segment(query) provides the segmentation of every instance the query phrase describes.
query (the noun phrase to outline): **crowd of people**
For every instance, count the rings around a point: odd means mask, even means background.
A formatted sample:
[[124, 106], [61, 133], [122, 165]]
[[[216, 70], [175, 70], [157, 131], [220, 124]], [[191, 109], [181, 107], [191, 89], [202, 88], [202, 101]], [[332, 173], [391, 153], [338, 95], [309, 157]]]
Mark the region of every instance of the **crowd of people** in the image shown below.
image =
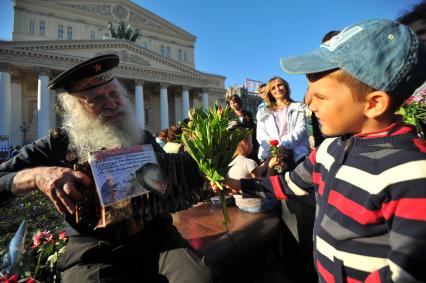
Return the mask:
[[[426, 282], [426, 190], [426, 145], [413, 128], [402, 121], [397, 111], [407, 98], [425, 88], [426, 68], [426, 4], [423, 0], [414, 10], [395, 21], [387, 20], [365, 20], [343, 30], [326, 34], [320, 47], [309, 53], [280, 60], [283, 71], [306, 75], [308, 88], [303, 103], [291, 99], [291, 86], [283, 77], [273, 76], [257, 90], [263, 99], [255, 116], [244, 108], [240, 96], [234, 95], [227, 101], [235, 114], [229, 128], [242, 127], [250, 130], [237, 147], [225, 185], [230, 193], [238, 194], [240, 198], [267, 198], [273, 200], [284, 200], [314, 194], [316, 209], [313, 231], [313, 262], [320, 282]], [[184, 154], [185, 150], [177, 139], [182, 130], [175, 126], [162, 130], [156, 138], [146, 130], [139, 130], [125, 89], [111, 71], [119, 64], [119, 57], [111, 54], [92, 58], [64, 72], [49, 83], [49, 88], [62, 91], [58, 98], [64, 111], [64, 128], [52, 130], [47, 136], [21, 148], [12, 158], [0, 165], [0, 202], [39, 189], [52, 201], [59, 213], [70, 215], [76, 212], [76, 204], [82, 197], [79, 187], [91, 187], [93, 182], [84, 172], [73, 170], [73, 165], [86, 161], [88, 152], [102, 148], [126, 147], [150, 143], [156, 153]], [[71, 240], [57, 265], [63, 282], [131, 282], [141, 278], [148, 282], [214, 282], [218, 277], [173, 226], [171, 216], [167, 213], [143, 220], [143, 225], [128, 226], [119, 224], [109, 229], [89, 231], [67, 220], [66, 230]], [[315, 141], [310, 147], [307, 127], [309, 110]], [[279, 173], [276, 167], [284, 167]]]

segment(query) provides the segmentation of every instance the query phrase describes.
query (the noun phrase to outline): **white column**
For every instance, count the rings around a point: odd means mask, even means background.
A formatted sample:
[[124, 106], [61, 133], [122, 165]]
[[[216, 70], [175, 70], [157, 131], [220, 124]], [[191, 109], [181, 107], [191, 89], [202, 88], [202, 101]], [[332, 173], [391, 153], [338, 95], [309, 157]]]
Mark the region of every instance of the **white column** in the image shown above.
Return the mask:
[[44, 71], [40, 71], [38, 78], [38, 94], [37, 99], [38, 123], [37, 134], [38, 138], [45, 136], [47, 132], [50, 128], [50, 119], [49, 115], [50, 105], [50, 99], [49, 95], [50, 93], [47, 86], [49, 79], [48, 72]]
[[144, 102], [143, 81], [141, 80], [135, 80], [135, 113], [138, 124], [141, 129], [145, 129], [145, 119]]
[[22, 129], [21, 131], [22, 121], [22, 77], [12, 78], [11, 90], [11, 94], [13, 94], [11, 102], [11, 134], [10, 143], [12, 146], [21, 145], [24, 143]]
[[168, 103], [168, 96], [167, 89], [168, 85], [166, 84], [160, 84], [160, 129], [165, 129], [169, 127], [169, 122]]
[[5, 135], [10, 137], [11, 133], [11, 77], [9, 67], [8, 65], [0, 66], [0, 103], [1, 107], [0, 114], [0, 135]]
[[53, 128], [57, 127], [56, 122], [56, 101], [57, 97], [56, 90], [49, 90], [50, 107], [49, 110], [49, 128]]
[[183, 120], [181, 119], [182, 115], [181, 110], [182, 110], [181, 105], [181, 94], [176, 91], [175, 90], [174, 97], [174, 123], [177, 127], [179, 125], [179, 121]]
[[202, 104], [203, 110], [207, 110], [209, 107], [208, 93], [206, 89], [203, 89], [202, 92]]
[[183, 86], [182, 89], [182, 119], [184, 119], [188, 118], [189, 106], [189, 88], [185, 86]]

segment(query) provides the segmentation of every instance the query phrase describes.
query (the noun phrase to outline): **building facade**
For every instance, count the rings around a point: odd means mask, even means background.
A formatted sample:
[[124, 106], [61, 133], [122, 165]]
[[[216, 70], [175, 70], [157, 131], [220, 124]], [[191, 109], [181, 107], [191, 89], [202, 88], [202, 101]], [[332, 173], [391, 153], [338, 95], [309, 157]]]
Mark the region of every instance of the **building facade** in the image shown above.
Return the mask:
[[[14, 20], [12, 41], [0, 41], [0, 135], [8, 137], [11, 146], [24, 144], [44, 135], [50, 128], [60, 126], [60, 116], [56, 110], [56, 93], [47, 88], [48, 81], [65, 70], [91, 57], [109, 53], [114, 53], [120, 56], [120, 64], [115, 73], [128, 90], [133, 104], [140, 127], [155, 132], [186, 118], [190, 107], [201, 107], [206, 108], [216, 102], [223, 104], [226, 91], [224, 84], [225, 77], [195, 70], [194, 53], [195, 36], [128, 0], [93, 0], [89, 1], [41, 0], [14, 0]], [[140, 30], [142, 35], [135, 42], [111, 39], [107, 27], [109, 21], [116, 27], [121, 20]]]

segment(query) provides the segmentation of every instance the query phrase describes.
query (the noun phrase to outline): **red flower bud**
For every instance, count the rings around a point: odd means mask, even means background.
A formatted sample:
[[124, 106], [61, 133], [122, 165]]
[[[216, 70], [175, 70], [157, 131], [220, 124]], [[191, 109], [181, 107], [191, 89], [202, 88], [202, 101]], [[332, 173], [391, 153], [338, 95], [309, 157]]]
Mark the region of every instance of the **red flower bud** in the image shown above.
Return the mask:
[[279, 142], [278, 140], [272, 140], [268, 142], [270, 143], [269, 144], [272, 146], [278, 146]]
[[66, 239], [67, 237], [66, 233], [63, 229], [62, 231], [60, 231], [58, 236], [60, 240], [61, 239], [62, 241], [62, 239]]

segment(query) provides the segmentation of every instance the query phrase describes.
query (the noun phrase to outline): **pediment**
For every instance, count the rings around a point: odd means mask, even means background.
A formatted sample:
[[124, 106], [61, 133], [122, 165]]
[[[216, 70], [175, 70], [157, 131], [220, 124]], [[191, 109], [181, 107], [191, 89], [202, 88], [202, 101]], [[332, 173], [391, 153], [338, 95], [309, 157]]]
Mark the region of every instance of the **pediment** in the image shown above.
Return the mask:
[[73, 13], [83, 13], [88, 15], [92, 14], [102, 18], [107, 22], [109, 21], [116, 22], [123, 20], [142, 30], [148, 30], [174, 37], [178, 37], [186, 40], [195, 41], [196, 37], [175, 25], [145, 9], [127, 0], [118, 1], [114, 0], [74, 1], [60, 1], [44, 0], [62, 7], [66, 7], [68, 12]]
[[34, 51], [49, 56], [61, 56], [79, 58], [83, 59], [110, 53], [117, 54], [120, 58], [120, 66], [126, 66], [126, 68], [150, 70], [155, 70], [165, 72], [198, 77], [205, 77], [203, 73], [178, 62], [161, 56], [156, 53], [138, 46], [131, 42], [123, 40], [101, 40], [97, 41], [87, 40], [63, 41], [38, 41], [16, 42], [6, 42], [0, 43], [0, 48], [15, 49], [25, 51]]

